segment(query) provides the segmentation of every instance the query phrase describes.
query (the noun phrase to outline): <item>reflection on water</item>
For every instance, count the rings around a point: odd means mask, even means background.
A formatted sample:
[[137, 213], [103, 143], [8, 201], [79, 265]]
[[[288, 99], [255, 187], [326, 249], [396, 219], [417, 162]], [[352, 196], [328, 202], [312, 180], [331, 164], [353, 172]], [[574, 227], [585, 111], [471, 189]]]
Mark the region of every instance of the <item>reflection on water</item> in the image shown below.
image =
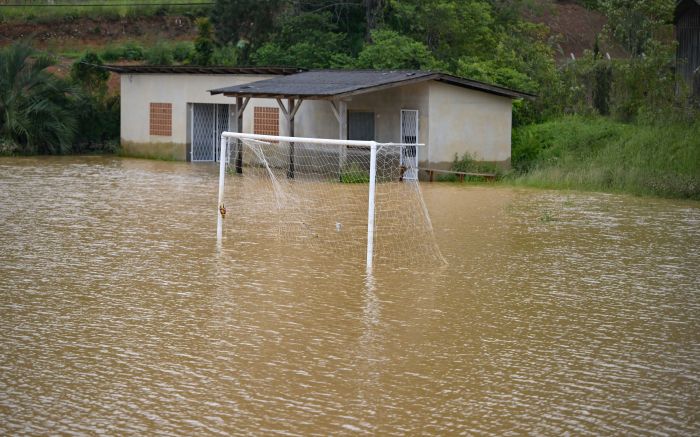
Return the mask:
[[548, 192], [434, 184], [423, 187], [440, 247], [449, 264], [445, 268], [384, 266], [366, 278], [362, 266], [272, 241], [237, 241], [230, 233], [216, 251], [216, 167], [111, 158], [4, 159], [0, 159], [0, 434], [84, 433], [273, 434], [298, 435], [361, 432], [377, 434], [531, 434], [700, 434], [700, 207], [693, 203], [597, 194]]

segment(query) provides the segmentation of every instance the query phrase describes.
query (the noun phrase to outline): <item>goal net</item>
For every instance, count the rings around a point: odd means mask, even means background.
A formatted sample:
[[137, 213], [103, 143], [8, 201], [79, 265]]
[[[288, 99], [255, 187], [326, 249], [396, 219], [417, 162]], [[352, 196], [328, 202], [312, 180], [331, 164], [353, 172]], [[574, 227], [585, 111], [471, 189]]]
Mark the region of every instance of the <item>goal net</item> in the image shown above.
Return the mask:
[[[292, 244], [299, 244], [325, 254], [357, 259], [371, 269], [373, 264], [390, 263], [397, 265], [424, 264], [428, 262], [445, 263], [434, 238], [432, 226], [420, 189], [415, 159], [418, 145], [260, 135], [223, 132], [221, 143], [221, 156], [227, 157], [220, 162], [219, 211], [219, 239], [222, 235], [221, 224], [226, 215], [227, 238], [256, 239], [274, 238]], [[221, 214], [225, 209], [230, 214]]]

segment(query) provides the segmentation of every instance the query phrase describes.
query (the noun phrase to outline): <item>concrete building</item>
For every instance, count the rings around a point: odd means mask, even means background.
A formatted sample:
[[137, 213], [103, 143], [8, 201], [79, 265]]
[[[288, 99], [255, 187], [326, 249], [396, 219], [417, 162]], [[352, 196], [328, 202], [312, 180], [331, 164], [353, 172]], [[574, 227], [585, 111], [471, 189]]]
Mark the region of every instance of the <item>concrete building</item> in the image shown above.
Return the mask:
[[109, 67], [121, 74], [122, 122], [122, 145], [126, 154], [196, 161], [217, 160], [216, 139], [222, 130], [322, 138], [334, 138], [427, 144], [413, 152], [418, 165], [425, 168], [448, 169], [455, 158], [467, 154], [477, 160], [510, 165], [512, 100], [531, 96], [513, 90], [443, 74], [420, 71], [321, 70], [300, 72], [294, 69], [224, 69], [214, 75], [211, 68], [177, 67]]
[[[244, 84], [281, 75], [296, 73], [299, 69], [281, 68], [190, 67], [186, 66], [106, 66], [109, 71], [120, 73], [121, 113], [120, 141], [124, 153], [129, 156], [190, 161], [212, 161], [218, 158], [215, 154], [217, 139], [222, 131], [234, 129], [237, 120], [231, 119], [235, 108], [231, 107], [232, 99], [222, 96], [213, 96], [207, 91], [214, 88], [235, 84]], [[244, 131], [252, 131], [253, 113], [244, 115], [242, 123]]]

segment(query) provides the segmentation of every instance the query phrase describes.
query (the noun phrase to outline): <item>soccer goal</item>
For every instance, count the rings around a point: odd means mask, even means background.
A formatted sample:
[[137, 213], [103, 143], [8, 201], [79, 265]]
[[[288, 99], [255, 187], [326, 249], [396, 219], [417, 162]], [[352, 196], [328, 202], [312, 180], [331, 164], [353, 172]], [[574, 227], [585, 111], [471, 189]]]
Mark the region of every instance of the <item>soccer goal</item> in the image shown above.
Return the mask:
[[221, 135], [220, 165], [218, 207], [218, 238], [221, 242], [224, 219], [235, 221], [241, 226], [258, 229], [262, 234], [313, 246], [316, 250], [324, 248], [347, 257], [363, 257], [369, 272], [377, 260], [402, 262], [416, 259], [422, 263], [429, 259], [444, 262], [435, 241], [431, 222], [422, 195], [417, 177], [416, 149], [424, 145], [261, 135], [225, 132]]

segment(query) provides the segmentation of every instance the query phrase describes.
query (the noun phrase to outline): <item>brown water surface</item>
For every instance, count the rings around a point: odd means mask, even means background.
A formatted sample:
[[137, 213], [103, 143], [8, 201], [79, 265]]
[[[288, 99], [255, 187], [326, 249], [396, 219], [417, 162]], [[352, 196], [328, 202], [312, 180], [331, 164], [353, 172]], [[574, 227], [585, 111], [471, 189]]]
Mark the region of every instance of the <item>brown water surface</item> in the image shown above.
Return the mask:
[[[98, 157], [0, 159], [0, 434], [247, 434], [324, 435], [341, 433], [400, 434], [656, 434], [699, 435], [700, 427], [700, 204], [612, 195], [431, 184], [422, 187], [446, 266], [420, 265], [421, 252], [409, 264], [382, 265], [368, 278], [358, 260], [324, 256], [322, 252], [285, 246], [284, 241], [245, 239], [229, 230], [219, 250], [215, 239], [217, 170], [214, 166]], [[226, 225], [236, 218], [235, 206], [230, 204]]]

